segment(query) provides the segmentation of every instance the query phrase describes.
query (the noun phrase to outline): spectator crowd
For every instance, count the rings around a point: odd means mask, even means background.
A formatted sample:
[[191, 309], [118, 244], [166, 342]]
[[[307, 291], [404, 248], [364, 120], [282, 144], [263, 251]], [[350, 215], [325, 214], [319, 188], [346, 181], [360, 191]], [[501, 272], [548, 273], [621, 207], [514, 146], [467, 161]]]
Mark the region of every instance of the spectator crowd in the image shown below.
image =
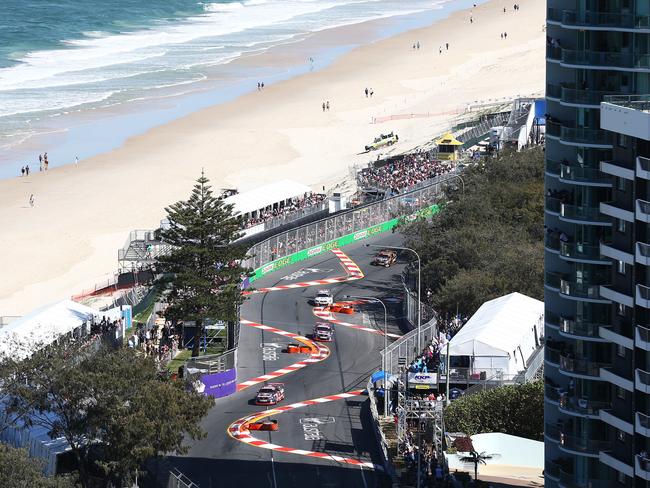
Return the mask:
[[395, 158], [387, 162], [379, 161], [362, 170], [357, 173], [357, 187], [362, 188], [375, 188], [388, 191], [392, 195], [398, 194], [411, 187], [440, 175], [448, 173], [454, 169], [454, 163], [436, 159], [434, 152], [418, 152], [405, 155], [399, 159]]
[[255, 212], [255, 216], [250, 216], [244, 219], [243, 228], [245, 229], [277, 219], [286, 219], [290, 220], [299, 216], [300, 213], [308, 214], [312, 211], [320, 210], [327, 195], [318, 193], [307, 193], [301, 197], [296, 197], [292, 199], [286, 204], [272, 208], [269, 208], [262, 212]]
[[180, 344], [181, 336], [181, 332], [167, 322], [164, 325], [156, 324], [148, 328], [146, 324], [138, 324], [135, 331], [128, 340], [128, 347], [137, 348], [147, 356], [153, 357], [156, 362], [162, 365], [167, 363], [173, 359], [177, 352]]

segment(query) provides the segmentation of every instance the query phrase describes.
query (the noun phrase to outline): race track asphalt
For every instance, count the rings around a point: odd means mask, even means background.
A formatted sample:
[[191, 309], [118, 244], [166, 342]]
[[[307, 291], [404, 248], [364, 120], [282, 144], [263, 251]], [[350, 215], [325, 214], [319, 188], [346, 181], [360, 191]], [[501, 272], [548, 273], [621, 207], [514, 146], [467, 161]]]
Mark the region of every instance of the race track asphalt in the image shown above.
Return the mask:
[[[331, 487], [370, 488], [383, 486], [387, 479], [380, 471], [317, 458], [259, 448], [233, 439], [226, 432], [229, 425], [243, 416], [265, 410], [251, 403], [260, 385], [256, 385], [219, 400], [201, 424], [208, 435], [203, 439], [193, 442], [187, 455], [166, 458], [163, 469], [176, 468], [201, 488], [232, 487], [281, 488], [304, 487]], [[402, 296], [400, 274], [410, 256], [402, 255], [394, 266], [387, 268], [371, 267], [370, 262], [377, 250], [363, 244], [401, 245], [402, 237], [397, 234], [386, 234], [341, 249], [363, 270], [364, 279], [325, 286], [316, 286], [251, 295], [242, 308], [242, 318], [307, 336], [317, 321], [309, 301], [320, 288], [329, 288], [340, 301], [344, 295], [376, 296], [387, 300], [389, 307], [389, 332], [399, 334]], [[362, 396], [307, 406], [275, 416], [280, 424], [278, 432], [252, 432], [255, 437], [277, 445], [344, 456], [381, 465], [379, 450], [372, 428], [368, 397]], [[369, 376], [380, 367], [380, 351], [385, 343], [382, 335], [336, 325], [334, 341], [325, 344], [332, 350], [328, 358], [274, 380], [285, 384], [286, 398], [280, 406], [366, 387]], [[289, 339], [280, 335], [242, 325], [238, 353], [238, 383], [282, 368], [308, 356], [285, 353], [267, 344], [287, 344]], [[342, 276], [345, 272], [336, 256], [330, 252], [275, 272], [254, 283], [257, 288]], [[383, 310], [380, 305], [364, 304], [354, 315], [337, 317], [346, 321], [375, 328], [383, 328]], [[310, 418], [319, 418], [316, 429], [308, 424]], [[262, 345], [266, 345], [267, 358], [263, 360]]]

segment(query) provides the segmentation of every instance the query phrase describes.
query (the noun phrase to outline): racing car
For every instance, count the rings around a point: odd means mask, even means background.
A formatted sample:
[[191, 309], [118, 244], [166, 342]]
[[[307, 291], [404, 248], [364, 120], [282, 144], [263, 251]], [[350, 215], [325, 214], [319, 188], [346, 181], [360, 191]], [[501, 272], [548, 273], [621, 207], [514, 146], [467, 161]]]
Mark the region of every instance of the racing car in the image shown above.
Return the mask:
[[322, 290], [319, 290], [316, 295], [314, 299], [314, 304], [317, 306], [328, 306], [333, 304], [333, 297], [330, 291], [326, 289]]
[[284, 384], [280, 383], [269, 383], [258, 391], [255, 401], [256, 405], [274, 405], [276, 404], [285, 398], [284, 389]]
[[331, 325], [327, 323], [322, 322], [318, 322], [314, 327], [313, 333], [313, 337], [315, 340], [328, 342], [332, 340], [333, 336], [333, 329]]
[[389, 146], [395, 144], [399, 140], [397, 135], [392, 132], [388, 134], [380, 134], [380, 136], [374, 139], [373, 143], [365, 146], [365, 151], [370, 151], [378, 149], [385, 146]]
[[389, 267], [396, 262], [397, 257], [397, 253], [395, 251], [387, 250], [382, 250], [373, 258], [372, 264], [380, 266]]

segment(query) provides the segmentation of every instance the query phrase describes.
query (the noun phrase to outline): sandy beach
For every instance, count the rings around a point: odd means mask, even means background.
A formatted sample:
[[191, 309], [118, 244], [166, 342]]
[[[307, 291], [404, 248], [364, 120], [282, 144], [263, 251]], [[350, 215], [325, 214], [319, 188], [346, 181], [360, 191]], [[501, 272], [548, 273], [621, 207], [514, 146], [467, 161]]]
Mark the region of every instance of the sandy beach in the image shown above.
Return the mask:
[[[0, 284], [0, 315], [23, 315], [38, 306], [67, 297], [115, 272], [118, 252], [131, 230], [154, 228], [164, 215], [163, 207], [187, 196], [202, 167], [215, 188], [236, 187], [243, 191], [276, 179], [291, 178], [318, 189], [329, 188], [344, 176], [352, 164], [365, 164], [377, 154], [358, 154], [380, 132], [396, 131], [401, 141], [393, 150], [399, 152], [426, 142], [446, 128], [452, 116], [474, 101], [544, 93], [545, 1], [522, 0], [516, 13], [511, 2], [493, 0], [472, 10], [457, 13], [426, 28], [414, 30], [354, 49], [327, 68], [284, 81], [221, 105], [210, 107], [132, 138], [119, 149], [68, 166], [0, 182], [0, 269], [4, 278]], [[287, 63], [308, 57], [315, 44], [338, 43], [355, 36], [355, 30], [375, 28], [372, 23], [338, 28], [313, 34], [306, 40], [240, 59], [237, 63]], [[420, 118], [373, 123], [373, 119], [410, 113], [430, 115]], [[321, 102], [330, 101], [331, 111], [322, 112]], [[375, 96], [366, 99], [363, 90], [372, 87]], [[34, 208], [29, 207], [30, 193], [36, 198]], [[411, 46], [419, 40], [421, 48], [415, 51]], [[501, 32], [507, 32], [507, 40], [500, 39]]]

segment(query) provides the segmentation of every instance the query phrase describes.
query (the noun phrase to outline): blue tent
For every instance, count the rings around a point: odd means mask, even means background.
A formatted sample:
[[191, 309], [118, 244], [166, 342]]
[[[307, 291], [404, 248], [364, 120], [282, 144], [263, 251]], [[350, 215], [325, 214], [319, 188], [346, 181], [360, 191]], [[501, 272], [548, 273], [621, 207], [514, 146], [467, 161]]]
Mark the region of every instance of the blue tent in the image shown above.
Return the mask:
[[538, 125], [545, 125], [546, 104], [546, 100], [540, 99], [535, 101], [535, 117], [537, 121]]

